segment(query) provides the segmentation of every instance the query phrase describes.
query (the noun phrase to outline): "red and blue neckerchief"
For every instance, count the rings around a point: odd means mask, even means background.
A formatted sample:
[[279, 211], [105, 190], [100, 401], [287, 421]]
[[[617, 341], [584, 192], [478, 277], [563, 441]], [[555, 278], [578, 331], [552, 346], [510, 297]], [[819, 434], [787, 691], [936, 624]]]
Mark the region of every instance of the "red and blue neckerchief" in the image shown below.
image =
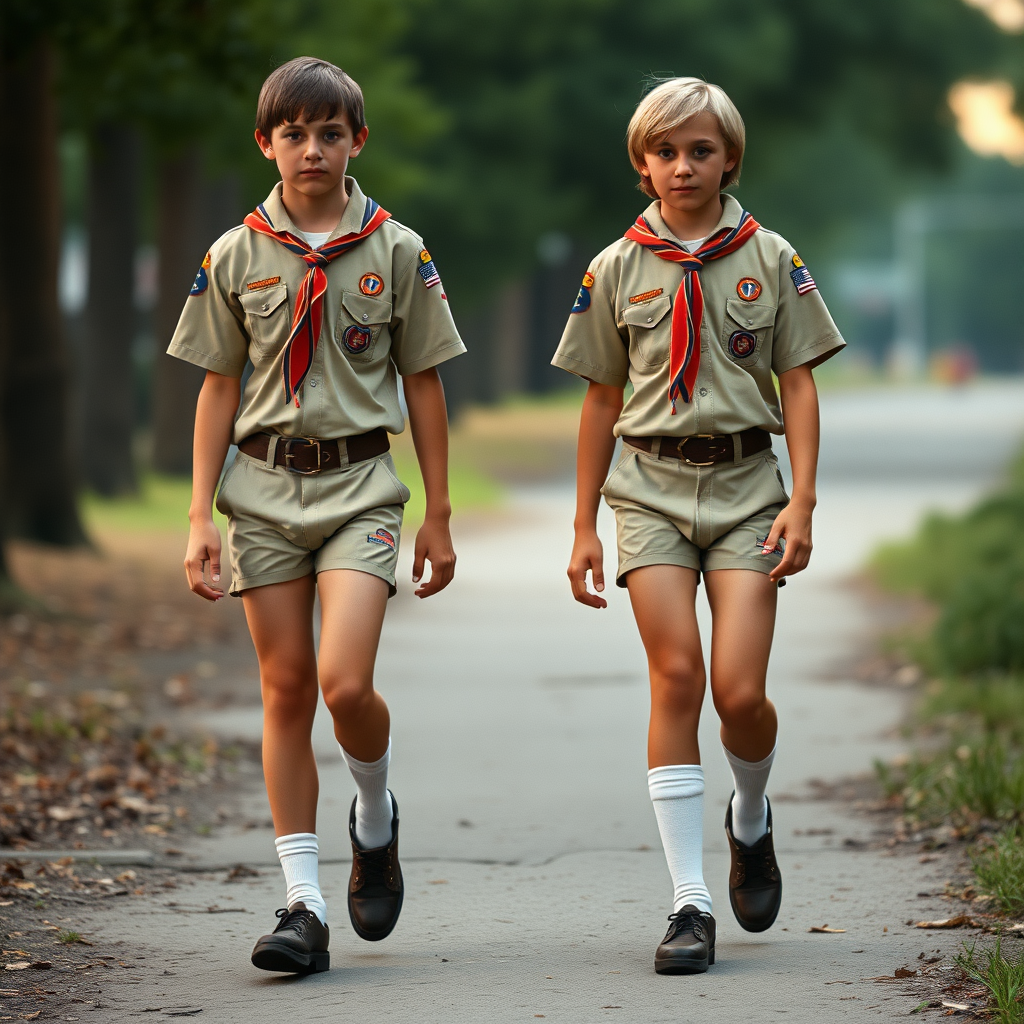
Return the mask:
[[254, 231], [272, 238], [303, 260], [309, 268], [299, 290], [295, 304], [291, 331], [284, 350], [283, 372], [286, 403], [294, 400], [299, 405], [298, 392], [312, 364], [322, 326], [324, 296], [327, 290], [326, 267], [331, 261], [347, 252], [363, 241], [392, 216], [368, 196], [361, 228], [327, 243], [318, 249], [312, 249], [305, 240], [287, 231], [276, 231], [263, 203], [245, 218], [244, 224]]
[[683, 246], [658, 236], [642, 214], [623, 236], [639, 244], [661, 258], [682, 265], [683, 277], [675, 297], [671, 324], [670, 373], [669, 397], [674, 416], [678, 397], [687, 403], [691, 401], [700, 363], [700, 333], [704, 304], [699, 272], [706, 261], [723, 257], [742, 247], [760, 227], [749, 212], [743, 210], [736, 228], [722, 228], [691, 254]]

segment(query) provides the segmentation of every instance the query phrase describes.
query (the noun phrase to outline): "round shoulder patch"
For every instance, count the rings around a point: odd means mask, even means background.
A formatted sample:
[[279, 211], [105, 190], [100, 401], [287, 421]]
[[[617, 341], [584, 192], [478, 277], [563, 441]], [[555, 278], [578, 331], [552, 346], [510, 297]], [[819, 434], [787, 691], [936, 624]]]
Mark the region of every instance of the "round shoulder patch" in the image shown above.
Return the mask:
[[591, 298], [590, 289], [593, 285], [595, 280], [594, 275], [588, 271], [584, 276], [581, 286], [574, 304], [571, 310], [572, 315], [586, 312], [589, 308], [591, 304]]
[[207, 290], [209, 283], [207, 270], [211, 265], [211, 256], [209, 251], [208, 251], [195, 278], [189, 293], [190, 297], [201, 295]]
[[366, 295], [372, 296], [380, 294], [384, 288], [384, 283], [382, 277], [375, 273], [366, 273], [361, 278], [359, 282], [359, 288], [362, 293]]
[[728, 342], [729, 352], [734, 358], [743, 359], [748, 357], [755, 352], [757, 344], [757, 340], [755, 335], [748, 331], [739, 330], [731, 334]]
[[753, 301], [757, 299], [761, 293], [762, 289], [761, 283], [752, 277], [745, 277], [738, 282], [737, 287], [737, 292], [739, 297], [747, 301]]

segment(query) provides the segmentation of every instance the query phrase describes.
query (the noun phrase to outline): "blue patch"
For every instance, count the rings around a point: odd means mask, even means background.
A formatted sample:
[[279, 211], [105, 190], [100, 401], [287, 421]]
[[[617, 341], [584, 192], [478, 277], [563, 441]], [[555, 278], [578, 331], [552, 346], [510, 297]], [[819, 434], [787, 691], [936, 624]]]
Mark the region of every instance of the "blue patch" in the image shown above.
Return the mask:
[[731, 334], [728, 341], [729, 352], [734, 358], [743, 359], [750, 357], [756, 351], [757, 343], [757, 337], [749, 331], [739, 330]]
[[792, 258], [793, 269], [789, 273], [798, 293], [802, 295], [816, 289], [816, 285], [807, 268], [798, 254], [794, 254]]
[[352, 354], [360, 354], [367, 349], [372, 339], [372, 332], [370, 328], [357, 325], [351, 325], [344, 332], [342, 336], [342, 342], [345, 349]]
[[211, 254], [207, 252], [188, 295], [192, 297], [203, 294], [207, 289], [209, 285], [209, 281], [207, 271], [211, 264]]
[[571, 310], [571, 314], [584, 313], [589, 309], [591, 304], [591, 298], [590, 289], [594, 283], [595, 279], [593, 274], [587, 272], [584, 276], [580, 289], [574, 304]]

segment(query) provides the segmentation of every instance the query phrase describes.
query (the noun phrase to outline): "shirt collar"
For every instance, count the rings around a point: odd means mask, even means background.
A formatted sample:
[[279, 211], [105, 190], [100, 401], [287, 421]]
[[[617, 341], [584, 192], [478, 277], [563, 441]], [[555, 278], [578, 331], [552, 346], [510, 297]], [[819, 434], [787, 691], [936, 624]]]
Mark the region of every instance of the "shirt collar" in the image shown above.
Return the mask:
[[[350, 199], [339, 223], [329, 237], [328, 242], [346, 234], [358, 232], [361, 228], [367, 201], [353, 176], [345, 176], [345, 187]], [[263, 205], [275, 231], [286, 231], [303, 238], [302, 233], [295, 225], [289, 216], [282, 199], [283, 183], [278, 181]]]
[[[739, 223], [742, 213], [742, 206], [731, 194], [723, 193], [721, 198], [723, 207], [721, 216], [717, 224], [707, 237], [710, 237], [723, 228], [735, 228]], [[677, 244], [687, 240], [678, 239], [668, 227], [661, 216], [659, 200], [654, 200], [647, 209], [643, 215], [653, 230], [659, 237]]]

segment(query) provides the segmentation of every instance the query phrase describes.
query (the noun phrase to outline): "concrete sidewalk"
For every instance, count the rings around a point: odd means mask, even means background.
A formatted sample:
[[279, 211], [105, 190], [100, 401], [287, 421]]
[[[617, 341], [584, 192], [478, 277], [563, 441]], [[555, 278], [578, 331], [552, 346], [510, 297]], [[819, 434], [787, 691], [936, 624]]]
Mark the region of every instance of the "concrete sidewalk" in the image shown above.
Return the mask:
[[[942, 866], [855, 848], [870, 827], [837, 804], [808, 800], [808, 781], [862, 773], [900, 748], [889, 736], [905, 711], [897, 694], [843, 679], [843, 669], [863, 652], [877, 623], [847, 579], [880, 537], [901, 535], [929, 506], [965, 506], [993, 477], [1024, 427], [1024, 387], [1017, 382], [963, 390], [913, 389], [837, 395], [823, 401], [823, 467], [813, 567], [783, 590], [769, 685], [783, 724], [771, 787], [786, 895], [778, 923], [768, 934], [748, 935], [731, 918], [727, 893], [728, 856], [721, 824], [731, 785], [709, 700], [701, 731], [706, 778], [705, 868], [719, 923], [718, 964], [704, 977], [656, 977], [651, 963], [672, 895], [646, 787], [645, 738], [647, 707], [644, 659], [624, 591], [610, 590], [611, 608], [598, 613], [572, 603], [564, 573], [571, 541], [572, 493], [568, 487], [519, 492], [493, 525], [459, 531], [459, 574], [450, 590], [422, 604], [410, 597], [407, 583], [389, 611], [377, 678], [393, 714], [394, 766], [391, 783], [401, 806], [407, 901], [398, 930], [378, 947], [361, 942], [349, 928], [343, 903], [348, 873], [347, 814], [353, 791], [325, 718], [317, 719], [316, 746], [321, 765], [322, 878], [334, 928], [331, 973], [302, 979], [261, 975], [247, 964], [253, 940], [270, 926], [283, 894], [269, 829], [217, 835], [186, 850], [196, 884], [167, 898], [141, 897], [87, 923], [106, 939], [124, 939], [165, 971], [142, 970], [135, 984], [105, 989], [104, 1021], [203, 1010], [203, 1020], [252, 1024], [288, 1019], [417, 1022], [750, 1020], [754, 1014], [793, 1021], [872, 1020], [913, 1009], [915, 997], [871, 980], [932, 951], [955, 952], [958, 934], [932, 935], [905, 927], [907, 918], [944, 917], [941, 901], [916, 895], [942, 889]], [[211, 715], [204, 724], [226, 734], [259, 735], [259, 708]], [[228, 885], [214, 868], [239, 863], [269, 866], [259, 877]], [[615, 555], [611, 518], [603, 516], [608, 571]], [[268, 818], [264, 796], [251, 796], [251, 817]], [[969, 435], [977, 421], [987, 423], [986, 444]], [[845, 934], [808, 933], [808, 927], [827, 923]]]

